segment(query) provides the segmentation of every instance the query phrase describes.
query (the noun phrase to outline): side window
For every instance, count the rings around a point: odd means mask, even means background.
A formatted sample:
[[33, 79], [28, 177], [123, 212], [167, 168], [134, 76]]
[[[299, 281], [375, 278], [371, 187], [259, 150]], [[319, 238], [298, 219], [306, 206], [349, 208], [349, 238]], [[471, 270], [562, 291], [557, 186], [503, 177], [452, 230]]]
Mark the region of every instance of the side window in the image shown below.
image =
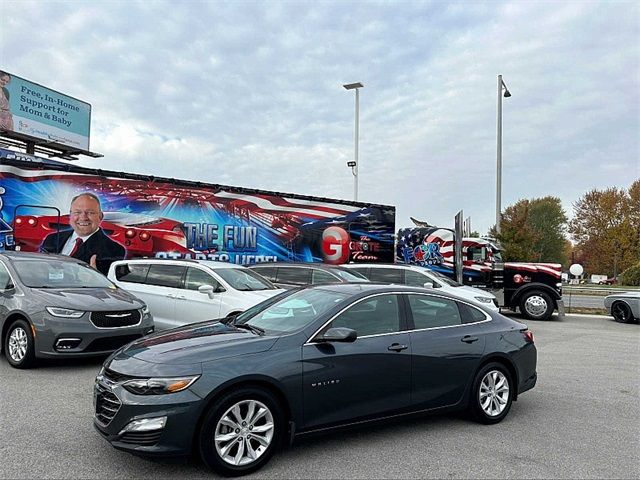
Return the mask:
[[1, 263], [0, 264], [0, 289], [3, 290], [14, 287], [12, 281], [11, 283], [11, 278], [5, 266]]
[[312, 284], [320, 284], [335, 283], [340, 281], [332, 275], [322, 270], [318, 269], [312, 269]]
[[379, 268], [371, 268], [371, 272], [369, 277], [372, 282], [403, 284], [403, 269]]
[[405, 284], [416, 287], [424, 287], [424, 284], [428, 282], [433, 284], [433, 288], [437, 288], [441, 287], [441, 284], [431, 278], [421, 274], [421, 273], [410, 270], [405, 270]]
[[180, 288], [181, 280], [185, 270], [185, 266], [164, 264], [151, 264], [145, 284], [169, 287]]
[[310, 269], [305, 268], [301, 268], [279, 267], [278, 269], [276, 281], [281, 283], [297, 285], [306, 285], [310, 284]]
[[212, 285], [215, 291], [219, 285], [218, 281], [206, 272], [197, 268], [189, 267], [188, 266], [185, 278], [185, 283], [184, 288], [190, 290], [198, 290], [199, 287], [203, 285]]
[[487, 320], [487, 315], [479, 309], [463, 303], [458, 303], [462, 317], [462, 323], [471, 323], [483, 321]]
[[457, 302], [447, 299], [425, 295], [408, 295], [411, 312], [413, 317], [414, 329], [422, 329], [448, 326], [461, 325], [462, 321]]
[[275, 281], [276, 275], [276, 267], [263, 267], [259, 268], [251, 269], [255, 272], [261, 275], [271, 281]]
[[343, 327], [350, 328], [356, 331], [359, 337], [379, 334], [392, 333], [400, 331], [400, 318], [397, 295], [390, 294], [388, 295], [379, 295], [362, 301], [352, 306], [333, 320], [330, 327]]
[[134, 283], [145, 283], [150, 266], [149, 264], [142, 264], [134, 263], [130, 264], [129, 263], [118, 265], [115, 269], [115, 275], [117, 280], [120, 281]]
[[469, 247], [467, 250], [467, 260], [475, 262], [481, 262], [485, 260], [486, 256], [486, 247]]

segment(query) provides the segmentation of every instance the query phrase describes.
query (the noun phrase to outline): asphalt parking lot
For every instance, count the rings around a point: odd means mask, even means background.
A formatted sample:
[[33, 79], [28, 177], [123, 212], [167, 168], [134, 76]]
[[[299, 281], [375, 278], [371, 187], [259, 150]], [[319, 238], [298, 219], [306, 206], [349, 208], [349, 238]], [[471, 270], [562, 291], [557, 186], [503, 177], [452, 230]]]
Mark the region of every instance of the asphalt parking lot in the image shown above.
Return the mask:
[[[538, 385], [515, 402], [507, 419], [495, 426], [482, 426], [455, 415], [414, 418], [301, 440], [275, 456], [267, 466], [252, 476], [259, 478], [640, 478], [640, 325], [617, 324], [609, 317], [567, 315], [563, 321], [528, 322], [538, 348]], [[94, 431], [92, 424], [92, 384], [101, 364], [101, 360], [48, 363], [27, 371], [13, 370], [4, 357], [0, 361], [0, 478], [213, 478], [212, 474], [194, 459], [171, 463], [146, 460], [115, 450]]]

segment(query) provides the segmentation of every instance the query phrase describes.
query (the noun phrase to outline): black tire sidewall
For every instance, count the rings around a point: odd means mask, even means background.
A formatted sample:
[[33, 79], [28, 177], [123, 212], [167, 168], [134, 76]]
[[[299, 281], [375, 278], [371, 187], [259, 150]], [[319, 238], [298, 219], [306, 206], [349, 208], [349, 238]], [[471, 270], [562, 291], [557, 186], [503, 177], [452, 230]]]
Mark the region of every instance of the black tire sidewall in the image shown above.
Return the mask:
[[[616, 322], [623, 323], [631, 323], [633, 320], [633, 316], [631, 310], [631, 309], [626, 303], [622, 302], [618, 302], [612, 305], [612, 313], [614, 318]], [[618, 306], [620, 304], [625, 311], [627, 315], [626, 319], [619, 318], [616, 314], [615, 316], [614, 308]]]
[[[26, 320], [21, 319], [13, 322], [7, 331], [7, 333], [4, 342], [5, 355], [10, 365], [15, 368], [28, 368], [34, 364], [35, 358], [35, 351], [34, 340], [30, 325]], [[21, 362], [17, 362], [11, 358], [9, 351], [9, 339], [12, 332], [18, 327], [22, 328], [26, 332], [27, 340], [27, 351]]]
[[[225, 476], [236, 476], [245, 475], [261, 468], [268, 462], [280, 445], [283, 437], [284, 426], [284, 417], [282, 409], [274, 395], [268, 391], [260, 388], [246, 387], [225, 394], [210, 407], [204, 417], [198, 440], [198, 446], [200, 455], [205, 464], [213, 470]], [[274, 419], [275, 430], [271, 444], [258, 460], [250, 465], [237, 467], [228, 464], [217, 453], [214, 440], [216, 426], [221, 416], [233, 405], [244, 400], [255, 400], [267, 405]]]
[[[543, 291], [535, 290], [536, 291], [525, 292], [522, 297], [519, 303], [520, 311], [523, 316], [528, 319], [535, 320], [548, 320], [553, 313], [554, 309], [554, 303], [550, 295]], [[547, 310], [542, 316], [538, 317], [531, 316], [526, 310], [524, 306], [527, 299], [532, 296], [539, 296], [543, 298], [547, 304]]]
[[[506, 367], [499, 363], [493, 362], [486, 365], [479, 370], [474, 380], [470, 394], [470, 411], [476, 421], [486, 424], [494, 424], [503, 420], [509, 412], [512, 404], [516, 386], [515, 386], [511, 375]], [[495, 370], [501, 372], [507, 379], [509, 387], [509, 396], [506, 407], [500, 415], [493, 417], [486, 414], [482, 408], [480, 403], [479, 396], [480, 384], [487, 373]]]

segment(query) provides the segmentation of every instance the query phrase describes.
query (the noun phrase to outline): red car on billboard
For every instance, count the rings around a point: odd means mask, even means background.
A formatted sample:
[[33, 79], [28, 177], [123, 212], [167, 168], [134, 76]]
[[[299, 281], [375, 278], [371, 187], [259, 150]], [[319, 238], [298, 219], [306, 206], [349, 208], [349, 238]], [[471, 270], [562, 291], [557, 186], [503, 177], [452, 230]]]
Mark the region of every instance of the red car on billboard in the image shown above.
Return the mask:
[[[127, 251], [127, 257], [152, 256], [158, 251], [186, 253], [192, 252], [187, 247], [187, 241], [182, 227], [182, 223], [174, 220], [133, 213], [111, 212], [104, 212], [101, 228], [110, 238], [124, 246]], [[41, 243], [49, 234], [70, 229], [69, 220], [69, 215], [55, 216], [17, 215], [13, 223], [15, 243], [22, 251], [39, 251]]]

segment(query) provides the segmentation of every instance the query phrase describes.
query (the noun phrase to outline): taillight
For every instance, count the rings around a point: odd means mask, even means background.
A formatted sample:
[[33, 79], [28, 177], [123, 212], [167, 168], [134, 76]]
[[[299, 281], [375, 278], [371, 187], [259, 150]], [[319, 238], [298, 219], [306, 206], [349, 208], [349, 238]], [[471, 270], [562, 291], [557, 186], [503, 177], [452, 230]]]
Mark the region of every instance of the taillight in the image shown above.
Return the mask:
[[532, 331], [528, 330], [523, 330], [525, 331], [522, 331], [524, 338], [525, 336], [526, 341], [530, 343], [534, 343], [534, 336]]
[[136, 233], [136, 231], [132, 229], [127, 229], [125, 232], [125, 237], [127, 238], [131, 238], [135, 237]]
[[30, 217], [29, 219], [28, 217], [27, 223], [31, 226], [36, 226], [37, 224], [37, 219]]
[[139, 235], [140, 240], [145, 241], [149, 240], [151, 236], [148, 232], [142, 231]]

